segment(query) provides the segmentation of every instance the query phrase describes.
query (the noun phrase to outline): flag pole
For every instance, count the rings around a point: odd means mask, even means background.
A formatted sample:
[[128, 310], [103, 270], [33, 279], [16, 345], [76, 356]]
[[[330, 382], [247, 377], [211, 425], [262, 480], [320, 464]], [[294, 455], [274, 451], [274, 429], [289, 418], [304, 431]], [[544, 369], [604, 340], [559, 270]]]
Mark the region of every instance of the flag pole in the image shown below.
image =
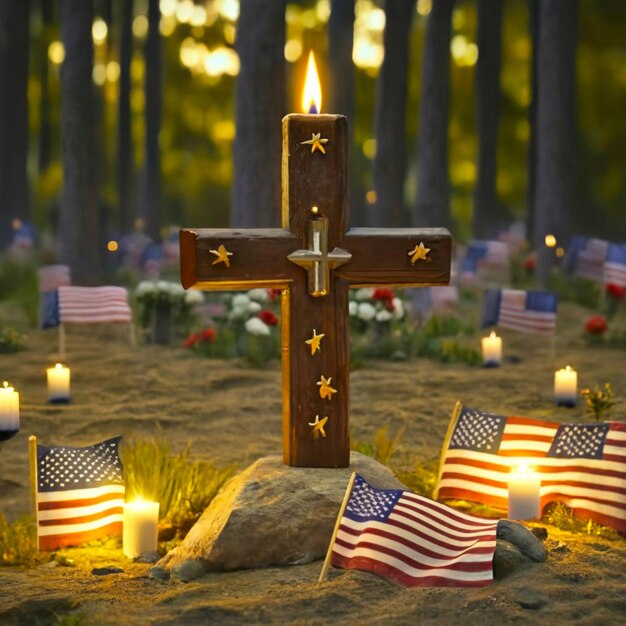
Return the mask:
[[29, 459], [30, 477], [32, 504], [35, 521], [35, 536], [38, 546], [38, 512], [37, 493], [38, 489], [37, 484], [37, 440], [36, 436], [30, 436], [28, 441], [29, 451]]
[[66, 338], [65, 333], [65, 327], [63, 323], [59, 323], [59, 336], [58, 334], [59, 341], [59, 357], [62, 361], [65, 357]]
[[437, 480], [432, 497], [435, 501], [438, 495], [439, 485], [443, 469], [445, 453], [448, 447], [454, 428], [455, 427], [459, 416], [462, 409], [462, 405], [461, 401], [457, 400], [453, 409], [450, 421], [449, 422], [447, 431], [442, 448], [440, 456]]
[[332, 555], [332, 550], [336, 537], [338, 533], [339, 527], [349, 499], [356, 476], [356, 472], [353, 471], [348, 483], [335, 525], [330, 541], [325, 560], [317, 583], [320, 584], [325, 580], [329, 568]]

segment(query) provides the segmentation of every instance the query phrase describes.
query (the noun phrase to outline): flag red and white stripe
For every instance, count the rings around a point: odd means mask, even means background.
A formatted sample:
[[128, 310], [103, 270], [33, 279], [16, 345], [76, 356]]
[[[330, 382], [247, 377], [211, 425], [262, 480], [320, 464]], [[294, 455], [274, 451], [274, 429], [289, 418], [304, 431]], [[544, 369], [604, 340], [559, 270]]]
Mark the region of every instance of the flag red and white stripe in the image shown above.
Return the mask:
[[77, 323], [130, 322], [132, 318], [132, 314], [128, 301], [128, 294], [125, 288], [117, 286], [85, 287], [69, 286], [60, 286], [59, 291], [59, 311], [61, 323]]
[[357, 476], [345, 511], [341, 519], [332, 551], [332, 566], [370, 571], [407, 587], [444, 586], [453, 587], [478, 587], [490, 584], [494, 578], [492, 564], [496, 542], [497, 520], [480, 518], [463, 513], [424, 497], [404, 490], [379, 490], [371, 486], [361, 477]]
[[69, 266], [58, 264], [39, 267], [38, 273], [39, 291], [41, 293], [57, 290], [60, 286], [67, 286], [71, 285], [71, 275]]
[[498, 325], [509, 329], [543, 335], [551, 335], [555, 333], [556, 327], [556, 312], [535, 310], [527, 307], [527, 296], [528, 292], [521, 290], [501, 289], [501, 300], [498, 319]]
[[599, 282], [603, 281], [604, 267], [604, 263], [606, 258], [609, 245], [609, 241], [598, 239], [590, 239], [582, 250], [578, 254], [575, 269], [576, 274], [582, 277]]
[[[481, 503], [506, 511], [508, 506], [508, 480], [511, 469], [520, 465], [530, 465], [541, 477], [540, 510], [549, 502], [560, 501], [572, 508], [577, 515], [626, 532], [626, 422], [563, 425], [553, 422], [517, 417], [503, 417], [465, 408], [461, 411], [449, 443], [443, 454], [441, 472], [436, 492], [437, 499], [462, 499]], [[555, 440], [558, 432], [568, 439], [555, 455]], [[491, 426], [488, 420], [501, 420], [501, 426]], [[602, 430], [601, 434], [595, 435], [593, 430]]]

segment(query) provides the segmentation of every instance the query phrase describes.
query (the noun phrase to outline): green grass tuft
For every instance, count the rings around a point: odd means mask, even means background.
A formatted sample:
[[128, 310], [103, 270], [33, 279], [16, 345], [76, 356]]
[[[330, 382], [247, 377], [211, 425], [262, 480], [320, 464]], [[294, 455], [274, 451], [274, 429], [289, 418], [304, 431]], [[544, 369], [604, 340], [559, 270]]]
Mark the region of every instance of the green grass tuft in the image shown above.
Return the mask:
[[228, 478], [234, 473], [235, 467], [217, 468], [208, 462], [190, 460], [190, 445], [180, 454], [171, 453], [168, 442], [163, 439], [144, 439], [134, 438], [121, 447], [121, 456], [124, 466], [127, 500], [141, 498], [160, 502], [160, 519], [162, 524], [171, 526], [182, 531], [189, 529], [198, 518]]
[[11, 565], [27, 567], [36, 564], [38, 557], [38, 553], [35, 536], [35, 522], [31, 516], [24, 516], [12, 522], [10, 522], [0, 511], [0, 565]]
[[365, 442], [353, 441], [352, 449], [368, 456], [372, 457], [384, 465], [388, 465], [392, 457], [400, 445], [404, 436], [404, 429], [400, 429], [393, 435], [389, 435], [388, 425], [384, 425], [375, 434], [372, 442]]
[[611, 528], [596, 523], [591, 520], [575, 516], [570, 508], [561, 502], [556, 502], [550, 504], [546, 507], [541, 521], [545, 523], [550, 524], [562, 530], [574, 533], [586, 534], [611, 540], [618, 540], [621, 536], [617, 531]]

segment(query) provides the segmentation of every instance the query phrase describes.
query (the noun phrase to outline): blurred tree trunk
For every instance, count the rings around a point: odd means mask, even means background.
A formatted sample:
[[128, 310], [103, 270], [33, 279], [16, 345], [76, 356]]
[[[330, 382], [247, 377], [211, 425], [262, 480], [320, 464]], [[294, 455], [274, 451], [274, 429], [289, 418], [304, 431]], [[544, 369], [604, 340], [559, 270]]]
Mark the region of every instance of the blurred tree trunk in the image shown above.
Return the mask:
[[285, 113], [285, 62], [284, 57], [286, 0], [242, 0], [236, 44], [241, 66], [236, 82], [235, 103], [236, 136], [234, 142], [234, 171], [232, 192], [231, 225], [237, 227], [263, 227], [276, 226], [280, 223], [281, 175], [281, 120]]
[[122, 0], [120, 20], [120, 67], [117, 136], [117, 172], [119, 215], [119, 228], [122, 233], [129, 233], [132, 227], [133, 217], [131, 210], [131, 184], [133, 167], [130, 100], [131, 83], [130, 76], [130, 67], [132, 56], [132, 34], [133, 0]]
[[[355, 5], [354, 0], [331, 0], [331, 11], [328, 24], [328, 38], [329, 46], [328, 63], [330, 82], [327, 111], [342, 114], [348, 118], [350, 157], [352, 164], [350, 169], [351, 173], [355, 172], [354, 161], [355, 152], [352, 148], [353, 144], [355, 117], [355, 70], [352, 58], [354, 35]], [[352, 174], [349, 178], [350, 192], [350, 224], [360, 226], [367, 224], [364, 212], [364, 190], [362, 181]]]
[[92, 40], [93, 0], [62, 0], [61, 5], [61, 33], [65, 51], [65, 58], [61, 70], [61, 92], [62, 96], [61, 121], [63, 165], [63, 195], [60, 211], [58, 241], [60, 262], [70, 266], [73, 281], [79, 284], [95, 284], [101, 280], [101, 254], [98, 227], [98, 197], [96, 169], [94, 104], [95, 100], [94, 87], [92, 82], [93, 48]]
[[0, 250], [10, 243], [12, 238], [11, 222], [15, 218], [26, 220], [30, 219], [27, 167], [28, 135], [28, 75], [29, 13], [30, 5], [29, 0], [22, 0], [18, 2], [4, 0], [0, 4]]
[[145, 62], [145, 158], [141, 214], [144, 221], [147, 234], [155, 241], [160, 240], [161, 218], [161, 183], [159, 137], [161, 127], [162, 109], [162, 77], [160, 19], [159, 0], [149, 0], [148, 7], [148, 31], [144, 50]]
[[503, 4], [502, 0], [478, 0], [478, 17], [477, 44], [480, 52], [476, 70], [476, 102], [478, 145], [477, 183], [474, 194], [473, 229], [473, 236], [480, 239], [493, 239], [504, 225], [504, 217], [502, 207], [498, 200], [496, 188], [497, 166], [497, 148], [501, 103], [500, 80], [502, 37], [502, 22]]
[[376, 192], [376, 200], [370, 225], [380, 227], [396, 227], [408, 225], [409, 220], [404, 201], [404, 188], [406, 168], [406, 138], [405, 125], [408, 84], [409, 43], [413, 15], [415, 10], [415, 0], [386, 0], [385, 7], [386, 22], [384, 33], [384, 59], [378, 79], [375, 120], [376, 153], [373, 165], [374, 188]]
[[438, 0], [432, 4], [432, 9], [428, 18], [423, 58], [419, 133], [417, 167], [417, 195], [411, 218], [412, 226], [446, 227], [450, 228], [452, 224], [450, 206], [450, 199], [448, 157], [448, 135], [450, 84], [450, 52], [451, 22], [454, 0]]
[[530, 242], [533, 238], [534, 222], [534, 206], [536, 179], [537, 140], [536, 123], [537, 95], [538, 86], [537, 75], [537, 64], [539, 37], [539, 0], [528, 0], [529, 14], [529, 24], [532, 45], [530, 74], [531, 92], [531, 99], [529, 107], [529, 134], [527, 164], [527, 189], [526, 198], [527, 202], [526, 223], [526, 237]]
[[545, 234], [555, 234], [559, 246], [566, 246], [569, 240], [571, 215], [575, 194], [576, 174], [575, 165], [576, 125], [576, 54], [579, 0], [541, 0], [539, 8], [539, 45], [537, 62], [538, 72], [537, 127], [537, 155], [536, 170], [534, 244], [537, 250], [537, 272], [542, 285], [547, 286], [554, 259], [554, 249], [547, 248], [544, 243]]
[[52, 40], [53, 16], [52, 0], [40, 0], [40, 5], [42, 24], [42, 34], [38, 60], [39, 66], [39, 73], [41, 84], [40, 117], [38, 156], [38, 170], [40, 175], [45, 172], [51, 162], [52, 144], [52, 133], [50, 117], [49, 72], [48, 48]]

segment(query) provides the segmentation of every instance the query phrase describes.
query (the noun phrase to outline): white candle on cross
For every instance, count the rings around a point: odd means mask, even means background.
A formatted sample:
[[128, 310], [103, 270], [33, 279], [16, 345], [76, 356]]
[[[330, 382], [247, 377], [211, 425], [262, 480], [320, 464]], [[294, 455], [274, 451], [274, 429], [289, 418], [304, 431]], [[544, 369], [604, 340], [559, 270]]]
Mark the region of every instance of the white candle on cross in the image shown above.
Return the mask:
[[560, 406], [574, 407], [577, 401], [577, 388], [578, 376], [576, 371], [569, 364], [565, 369], [556, 370], [554, 378], [554, 391], [556, 403]]
[[47, 369], [48, 401], [52, 403], [62, 403], [70, 401], [70, 368], [59, 363], [55, 363], [55, 366]]

